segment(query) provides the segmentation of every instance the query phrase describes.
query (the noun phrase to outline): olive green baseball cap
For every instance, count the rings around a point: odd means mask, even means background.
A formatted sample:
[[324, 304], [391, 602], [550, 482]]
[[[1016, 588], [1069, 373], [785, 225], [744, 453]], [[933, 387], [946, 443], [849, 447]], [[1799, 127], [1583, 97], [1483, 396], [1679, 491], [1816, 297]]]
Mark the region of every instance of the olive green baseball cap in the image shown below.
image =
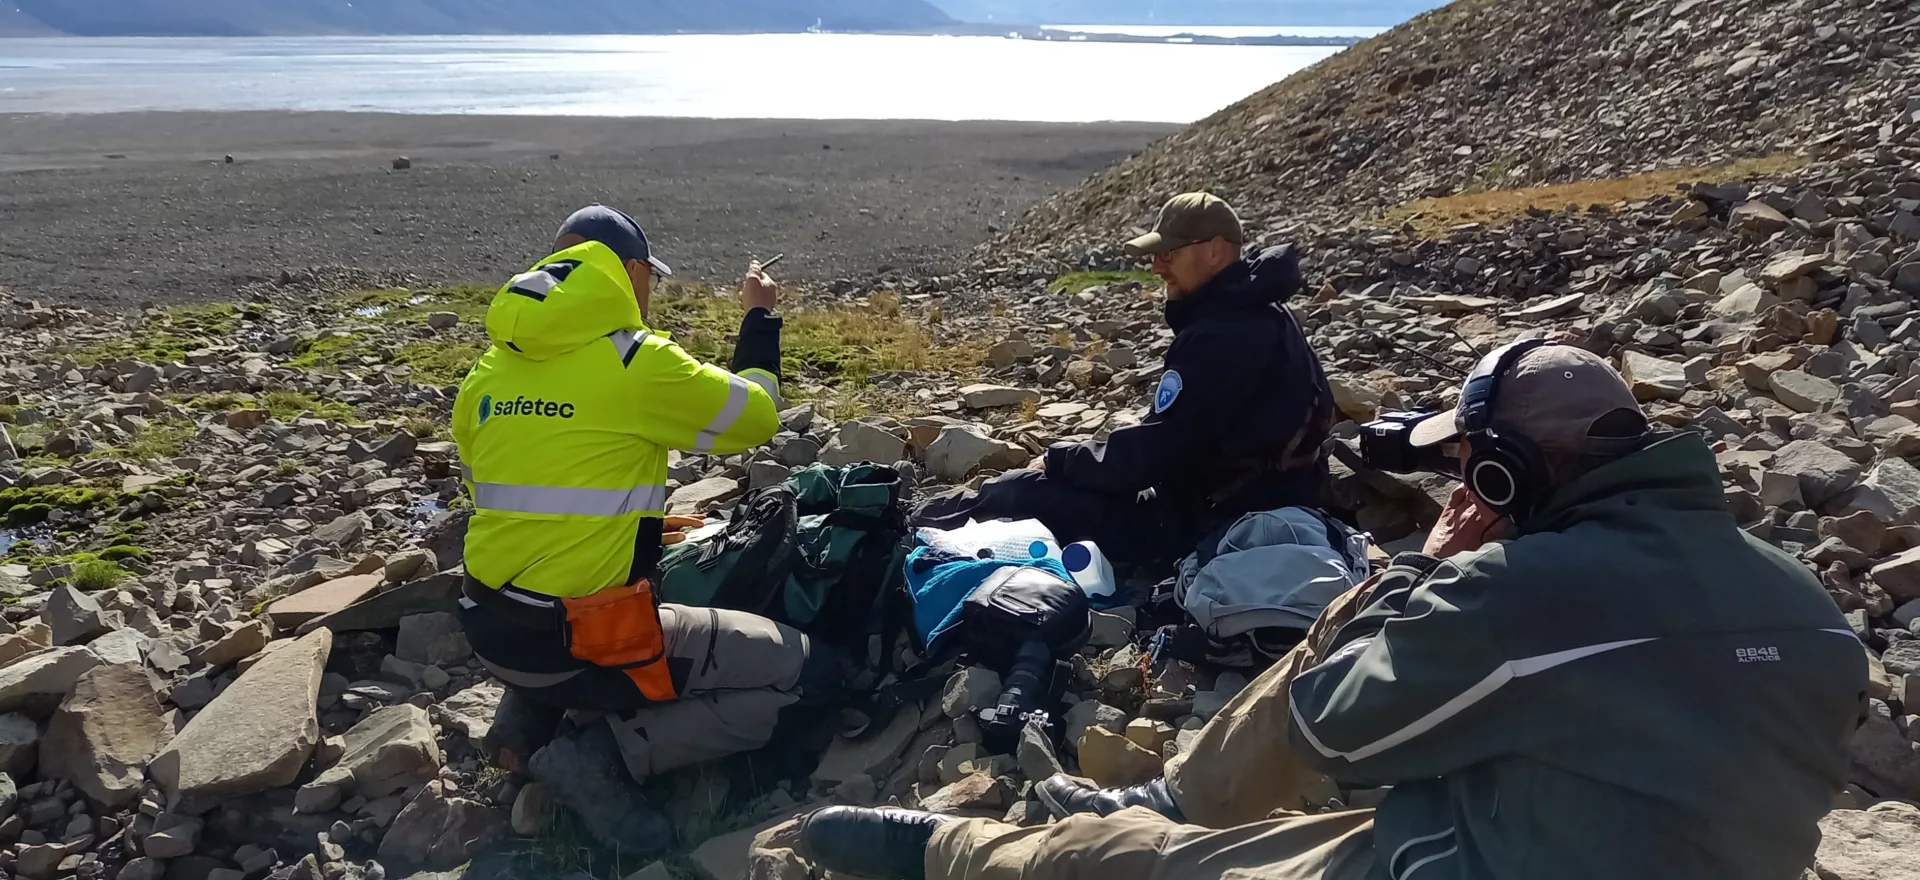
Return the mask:
[[1234, 209], [1223, 200], [1204, 191], [1177, 195], [1165, 205], [1152, 232], [1126, 243], [1126, 251], [1133, 256], [1157, 256], [1191, 245], [1219, 238], [1223, 238], [1237, 245], [1245, 245], [1244, 229]]

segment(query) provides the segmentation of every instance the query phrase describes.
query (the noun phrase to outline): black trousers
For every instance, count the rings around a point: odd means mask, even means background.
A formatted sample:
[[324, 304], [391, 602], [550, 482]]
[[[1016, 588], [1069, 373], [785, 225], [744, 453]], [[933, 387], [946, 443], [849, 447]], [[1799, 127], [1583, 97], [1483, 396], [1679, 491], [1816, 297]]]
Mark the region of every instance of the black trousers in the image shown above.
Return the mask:
[[985, 483], [978, 491], [960, 491], [929, 501], [915, 516], [913, 526], [951, 530], [965, 525], [968, 520], [1037, 519], [1048, 527], [1062, 545], [1082, 541], [1093, 541], [1111, 561], [1142, 566], [1167, 566], [1192, 552], [1205, 530], [1203, 522], [1146, 493], [1135, 496], [1119, 496], [1089, 491], [1052, 480], [1039, 470], [1010, 471]]

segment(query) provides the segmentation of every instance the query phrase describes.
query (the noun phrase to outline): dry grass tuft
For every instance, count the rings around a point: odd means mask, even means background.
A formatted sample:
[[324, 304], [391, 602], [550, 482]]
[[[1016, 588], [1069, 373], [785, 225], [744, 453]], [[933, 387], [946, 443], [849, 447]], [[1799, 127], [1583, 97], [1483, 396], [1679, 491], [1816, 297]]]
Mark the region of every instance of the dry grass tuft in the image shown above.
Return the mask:
[[[863, 303], [812, 306], [802, 304], [782, 308], [784, 371], [789, 375], [833, 386], [865, 384], [874, 374], [899, 371], [960, 373], [977, 367], [985, 352], [985, 345], [977, 340], [943, 340], [935, 337], [924, 325], [903, 314], [900, 297], [890, 292], [879, 292]], [[739, 306], [729, 297], [715, 294], [710, 289], [676, 286], [655, 293], [653, 325], [672, 333], [675, 340], [699, 359], [724, 365], [728, 362], [740, 318]]]
[[1496, 225], [1519, 219], [1535, 211], [1559, 212], [1570, 207], [1577, 209], [1645, 200], [1674, 194], [1682, 187], [1695, 182], [1721, 183], [1788, 173], [1804, 166], [1806, 159], [1788, 154], [1741, 160], [1716, 166], [1673, 168], [1611, 179], [1584, 181], [1514, 189], [1495, 189], [1413, 201], [1388, 211], [1381, 219], [1386, 225], [1411, 227], [1416, 234], [1430, 238], [1440, 237], [1456, 226], [1472, 223]]

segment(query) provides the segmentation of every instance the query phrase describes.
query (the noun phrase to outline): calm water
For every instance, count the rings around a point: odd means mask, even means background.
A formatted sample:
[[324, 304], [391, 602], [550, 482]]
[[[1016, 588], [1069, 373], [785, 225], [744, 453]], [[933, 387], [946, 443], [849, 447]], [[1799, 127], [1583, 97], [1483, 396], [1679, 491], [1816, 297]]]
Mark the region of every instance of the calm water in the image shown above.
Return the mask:
[[[1203, 117], [1336, 52], [1336, 48], [1049, 42], [973, 37], [794, 34], [787, 35], [673, 36], [0, 39], [0, 113], [165, 110], [311, 110], [437, 113], [763, 118], [1189, 122]], [[1326, 32], [1313, 35], [1367, 35], [1371, 29], [1266, 29]]]

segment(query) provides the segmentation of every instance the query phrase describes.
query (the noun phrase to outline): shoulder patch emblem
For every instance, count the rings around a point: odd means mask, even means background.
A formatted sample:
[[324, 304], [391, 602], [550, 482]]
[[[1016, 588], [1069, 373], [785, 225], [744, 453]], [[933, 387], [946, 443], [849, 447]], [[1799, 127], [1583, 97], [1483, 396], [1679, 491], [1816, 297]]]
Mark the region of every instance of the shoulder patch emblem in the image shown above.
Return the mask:
[[1157, 389], [1154, 400], [1154, 413], [1164, 413], [1176, 401], [1184, 386], [1183, 379], [1177, 371], [1169, 370], [1164, 373]]

